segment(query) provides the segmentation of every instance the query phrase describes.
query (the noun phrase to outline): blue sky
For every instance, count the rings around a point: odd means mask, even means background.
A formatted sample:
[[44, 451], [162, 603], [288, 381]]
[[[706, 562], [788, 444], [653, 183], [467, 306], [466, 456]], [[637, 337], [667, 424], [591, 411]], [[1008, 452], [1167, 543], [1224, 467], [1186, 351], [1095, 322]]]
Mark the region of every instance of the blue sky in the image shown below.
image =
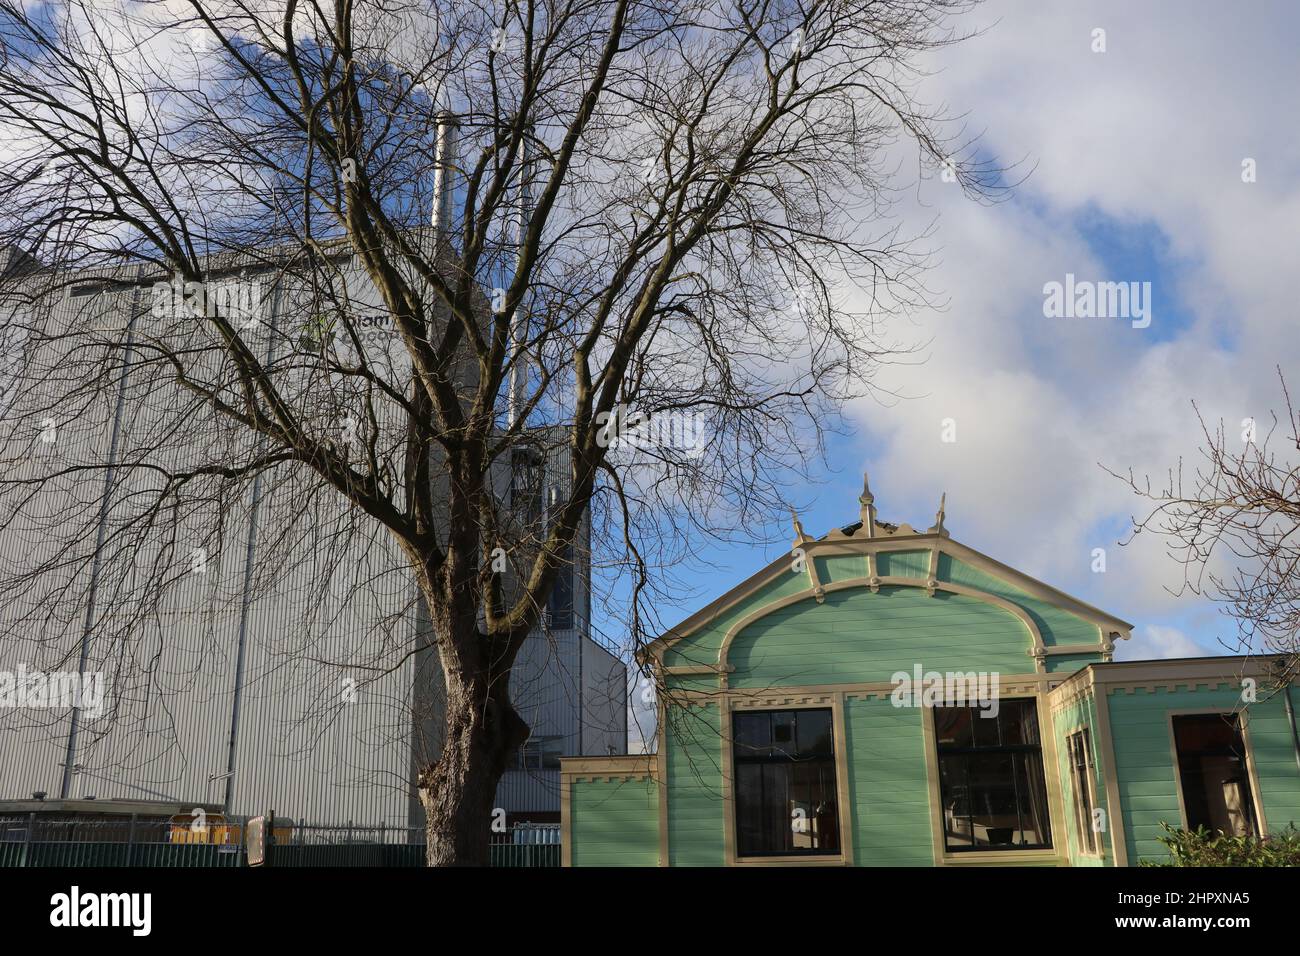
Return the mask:
[[[881, 518], [929, 527], [942, 491], [948, 492], [948, 526], [954, 538], [1136, 624], [1133, 641], [1118, 650], [1122, 659], [1224, 653], [1234, 628], [1204, 599], [1174, 596], [1181, 570], [1152, 535], [1118, 546], [1141, 501], [1100, 466], [1159, 477], [1199, 445], [1193, 399], [1210, 423], [1266, 418], [1282, 401], [1275, 367], [1296, 368], [1300, 216], [1300, 63], [1294, 55], [1300, 7], [1260, 1], [1227, 10], [1213, 3], [992, 2], [976, 10], [967, 24], [985, 32], [937, 56], [923, 96], [963, 115], [989, 155], [1034, 171], [1009, 202], [991, 208], [973, 205], [936, 177], [907, 181], [916, 205], [899, 210], [905, 222], [922, 227], [937, 213], [938, 262], [927, 280], [950, 302], [946, 311], [914, 315], [895, 330], [904, 340], [927, 344], [923, 360], [885, 369], [880, 382], [909, 396], [889, 405], [865, 398], [847, 408], [852, 434], [833, 442], [819, 484], [800, 490], [803, 527], [814, 536], [856, 520], [862, 470], [869, 469]], [[695, 587], [662, 613], [668, 623], [684, 617], [789, 549], [789, 517], [776, 515], [754, 543], [705, 546], [689, 577]], [[1050, 319], [1043, 316], [1043, 285], [1070, 273], [1080, 279], [1151, 282], [1154, 321], [1143, 330], [1117, 319]], [[1095, 547], [1107, 548], [1107, 573], [1092, 573], [1090, 558]], [[940, 443], [940, 421], [956, 418], [958, 442]], [[1241, 180], [1245, 159], [1255, 160], [1256, 182]], [[1091, 49], [1098, 28], [1106, 30], [1106, 52]]]

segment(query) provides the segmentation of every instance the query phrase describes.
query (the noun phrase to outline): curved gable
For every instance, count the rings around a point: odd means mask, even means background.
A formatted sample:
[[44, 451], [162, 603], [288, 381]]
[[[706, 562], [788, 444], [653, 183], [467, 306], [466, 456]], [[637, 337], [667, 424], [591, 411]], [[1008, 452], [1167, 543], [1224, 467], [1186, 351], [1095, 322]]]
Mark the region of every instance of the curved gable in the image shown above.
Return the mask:
[[[737, 623], [757, 611], [771, 607], [785, 599], [807, 591], [807, 576], [789, 572], [789, 559], [783, 558], [776, 562], [785, 573], [770, 574], [773, 565], [753, 576], [716, 603], [726, 605], [689, 630], [683, 625], [661, 638], [665, 643], [662, 661], [667, 667], [715, 666], [725, 636]], [[727, 597], [743, 591], [743, 595], [727, 602]]]
[[1044, 673], [1110, 659], [1114, 637], [1128, 638], [1131, 625], [952, 540], [943, 526], [942, 509], [935, 527], [926, 532], [876, 522], [869, 497], [864, 499], [864, 524], [836, 531], [816, 540], [804, 534], [796, 519], [794, 547], [802, 562], [783, 556], [655, 642], [650, 649], [679, 686], [757, 686], [768, 684], [851, 683], [886, 679], [900, 668], [894, 645], [908, 649], [902, 670], [912, 667], [932, 647], [936, 666]]
[[974, 596], [939, 590], [931, 597], [922, 587], [882, 586], [875, 592], [864, 586], [831, 591], [820, 604], [810, 598], [773, 611], [740, 630], [727, 647], [727, 663], [733, 668], [729, 683], [733, 688], [759, 688], [768, 686], [887, 682], [898, 670], [910, 673], [918, 662], [927, 670], [979, 670], [1018, 675], [1032, 669], [1031, 640], [1023, 620], [1010, 610]]

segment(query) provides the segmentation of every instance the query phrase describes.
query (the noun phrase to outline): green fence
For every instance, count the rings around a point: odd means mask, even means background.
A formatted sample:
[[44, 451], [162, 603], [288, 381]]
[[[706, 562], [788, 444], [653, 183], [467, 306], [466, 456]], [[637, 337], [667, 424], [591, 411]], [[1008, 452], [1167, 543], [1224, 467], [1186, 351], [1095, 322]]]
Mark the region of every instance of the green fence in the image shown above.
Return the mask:
[[[200, 841], [208, 837], [159, 821], [11, 818], [0, 819], [0, 867], [240, 867], [246, 865], [246, 851], [238, 841], [223, 845]], [[344, 825], [297, 825], [277, 821], [278, 840], [273, 850], [272, 864], [281, 867], [424, 867], [426, 855], [422, 829]], [[494, 867], [559, 867], [561, 860], [558, 825], [519, 825], [491, 835], [490, 865]]]
[[0, 867], [239, 867], [245, 864], [244, 848], [197, 844], [93, 842], [89, 841], [33, 841], [28, 843], [0, 843]]

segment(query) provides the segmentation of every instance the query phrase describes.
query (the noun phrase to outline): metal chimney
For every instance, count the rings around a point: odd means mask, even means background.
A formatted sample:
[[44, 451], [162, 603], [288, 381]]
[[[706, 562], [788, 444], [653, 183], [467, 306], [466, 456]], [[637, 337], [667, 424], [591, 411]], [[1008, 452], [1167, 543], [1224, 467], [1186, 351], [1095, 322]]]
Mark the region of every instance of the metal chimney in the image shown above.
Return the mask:
[[445, 239], [453, 225], [453, 175], [458, 159], [456, 154], [458, 121], [455, 115], [448, 111], [440, 111], [437, 117], [436, 164], [434, 187], [434, 206], [432, 222], [437, 240]]

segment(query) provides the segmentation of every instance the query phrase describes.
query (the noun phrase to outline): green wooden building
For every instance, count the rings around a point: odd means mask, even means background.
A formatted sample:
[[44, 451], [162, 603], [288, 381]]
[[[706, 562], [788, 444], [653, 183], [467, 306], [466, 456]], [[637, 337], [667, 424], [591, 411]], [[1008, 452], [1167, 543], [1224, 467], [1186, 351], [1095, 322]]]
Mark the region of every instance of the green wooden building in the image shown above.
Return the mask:
[[1115, 641], [1128, 638], [1133, 626], [951, 539], [941, 503], [934, 527], [922, 531], [877, 520], [873, 496], [864, 484], [859, 522], [814, 540], [796, 522], [793, 550], [653, 642], [645, 658], [658, 676], [657, 753], [562, 761], [563, 861], [572, 866], [869, 865], [1133, 865], [1141, 859], [1166, 859], [1160, 823], [1241, 834], [1273, 832], [1300, 818], [1300, 746], [1289, 688], [1277, 686], [1276, 660], [1241, 656], [1113, 663]]

